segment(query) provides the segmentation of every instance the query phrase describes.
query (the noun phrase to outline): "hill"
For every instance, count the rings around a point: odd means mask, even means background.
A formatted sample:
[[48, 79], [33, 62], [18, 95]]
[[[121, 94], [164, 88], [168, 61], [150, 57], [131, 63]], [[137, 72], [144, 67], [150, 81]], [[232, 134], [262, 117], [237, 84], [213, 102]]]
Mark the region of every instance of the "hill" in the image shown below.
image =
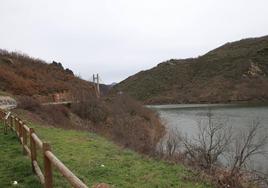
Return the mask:
[[197, 58], [183, 59], [181, 60], [173, 59], [159, 64], [150, 70], [142, 71], [128, 78], [115, 86], [115, 91], [122, 91], [127, 93], [139, 100], [147, 104], [182, 103], [219, 103], [242, 102], [268, 102], [268, 36], [257, 38], [252, 38], [241, 40], [236, 42], [228, 43]]
[[14, 52], [9, 52], [4, 50], [0, 50], [0, 90], [10, 93], [14, 95], [18, 95], [31, 96], [39, 99], [42, 101], [49, 101], [53, 100], [53, 95], [59, 93], [66, 96], [65, 97], [70, 98], [78, 89], [88, 91], [94, 93], [94, 89], [93, 84], [85, 81], [77, 77], [73, 73], [70, 69], [64, 69], [62, 64], [54, 61], [50, 64], [44, 61], [39, 59], [33, 58], [27, 55]]

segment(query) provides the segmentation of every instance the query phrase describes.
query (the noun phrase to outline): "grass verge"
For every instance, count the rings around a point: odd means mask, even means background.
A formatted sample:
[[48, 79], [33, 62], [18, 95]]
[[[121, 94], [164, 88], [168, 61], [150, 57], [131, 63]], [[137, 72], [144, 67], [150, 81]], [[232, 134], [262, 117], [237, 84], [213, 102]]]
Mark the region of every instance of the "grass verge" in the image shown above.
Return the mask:
[[[88, 185], [91, 186], [97, 183], [106, 183], [116, 187], [130, 188], [131, 187], [143, 188], [162, 187], [201, 188], [210, 187], [206, 182], [192, 182], [189, 180], [193, 175], [182, 166], [178, 165], [169, 164], [165, 162], [152, 159], [148, 157], [140, 155], [132, 151], [121, 148], [109, 141], [93, 133], [55, 128], [42, 126], [34, 124], [28, 126], [35, 128], [37, 134], [43, 141], [47, 141], [51, 144], [53, 153], [73, 172]], [[21, 147], [18, 142], [15, 135], [10, 132], [5, 136], [1, 130], [0, 141], [1, 148], [0, 152], [1, 156], [0, 169], [0, 187], [6, 187], [11, 186], [13, 181], [18, 181], [21, 187], [40, 187], [37, 182], [37, 178], [31, 172], [30, 160], [22, 155]], [[57, 173], [54, 173], [54, 187], [70, 187], [64, 178]]]
[[35, 188], [42, 187], [39, 182], [36, 176], [34, 176], [32, 172], [30, 160], [25, 156], [22, 155], [22, 149], [15, 134], [10, 132], [6, 135], [4, 135], [3, 130], [2, 124], [0, 124], [0, 180], [0, 187], [4, 188], [8, 187], [12, 187], [16, 185], [13, 185], [14, 181], [16, 181], [19, 183], [15, 186], [17, 187], [26, 188]]

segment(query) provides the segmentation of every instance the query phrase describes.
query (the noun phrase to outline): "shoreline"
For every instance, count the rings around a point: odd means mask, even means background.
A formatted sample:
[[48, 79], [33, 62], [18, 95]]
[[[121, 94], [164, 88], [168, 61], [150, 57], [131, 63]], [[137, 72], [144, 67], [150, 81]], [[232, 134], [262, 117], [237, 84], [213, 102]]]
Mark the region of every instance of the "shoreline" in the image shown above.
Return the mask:
[[168, 103], [164, 104], [145, 104], [144, 106], [149, 108], [158, 109], [165, 109], [182, 108], [204, 108], [209, 107], [207, 108], [228, 107], [267, 107], [268, 105], [268, 103]]

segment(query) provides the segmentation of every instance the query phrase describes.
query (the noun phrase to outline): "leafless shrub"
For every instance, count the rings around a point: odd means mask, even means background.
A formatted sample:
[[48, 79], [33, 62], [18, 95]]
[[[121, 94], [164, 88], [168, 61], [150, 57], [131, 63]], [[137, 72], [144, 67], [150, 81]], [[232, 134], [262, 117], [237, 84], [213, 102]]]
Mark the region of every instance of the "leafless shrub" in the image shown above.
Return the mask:
[[177, 130], [179, 129], [171, 129], [173, 130], [169, 133], [166, 143], [166, 152], [170, 158], [171, 157], [172, 157], [178, 149], [179, 148], [182, 141], [182, 137], [179, 131]]
[[198, 132], [197, 136], [192, 139], [185, 137], [183, 141], [187, 156], [189, 160], [196, 164], [205, 169], [211, 170], [214, 165], [219, 162], [219, 158], [223, 153], [227, 151], [232, 137], [231, 131], [231, 127], [226, 126], [224, 123], [214, 122], [210, 113], [208, 115], [208, 125], [203, 125], [199, 122], [198, 128]]
[[168, 134], [160, 139], [159, 143], [157, 145], [156, 151], [155, 151], [158, 156], [159, 157], [164, 158], [168, 158], [170, 159], [178, 156], [175, 154], [178, 154], [180, 146], [182, 145], [182, 137], [180, 131], [176, 128], [173, 129], [168, 131]]
[[[252, 182], [256, 183], [257, 182], [260, 186], [261, 187], [268, 187], [268, 172], [265, 173], [260, 171], [255, 170], [251, 170], [253, 171], [250, 171], [251, 177], [252, 178], [250, 178]], [[253, 174], [253, 178], [252, 176]]]
[[166, 146], [164, 137], [162, 137], [156, 147], [155, 153], [156, 157], [164, 158], [162, 157], [164, 157], [166, 153], [165, 152], [165, 148]]
[[[189, 138], [185, 137], [183, 141], [187, 156], [187, 159], [191, 161], [194, 164], [199, 166], [210, 174], [215, 174], [219, 187], [243, 187], [243, 183], [249, 184], [254, 183], [264, 184], [268, 182], [267, 174], [253, 169], [249, 164], [252, 158], [259, 155], [265, 155], [267, 154], [265, 149], [268, 143], [268, 136], [258, 122], [254, 121], [252, 125], [244, 130], [240, 130], [237, 135], [233, 135], [231, 127], [221, 123], [213, 122], [211, 116], [209, 116], [209, 120], [207, 126], [198, 125], [198, 132], [197, 136], [190, 140]], [[224, 169], [220, 159], [227, 156], [226, 155], [229, 155], [230, 166]]]
[[18, 108], [19, 108], [31, 111], [35, 111], [40, 110], [41, 107], [39, 102], [33, 98], [28, 96], [22, 96], [18, 98]]
[[62, 105], [41, 105], [38, 101], [31, 97], [25, 96], [18, 98], [18, 108], [32, 112], [40, 117], [41, 120], [46, 122], [48, 124], [53, 125], [57, 127], [68, 128], [72, 126], [72, 123], [70, 119], [69, 109]]
[[98, 102], [93, 98], [91, 98], [92, 100], [81, 102], [72, 105], [72, 107], [73, 111], [81, 117], [81, 118], [89, 120], [95, 123], [99, 123], [105, 121], [107, 117], [107, 113], [105, 109], [105, 106]]
[[160, 139], [163, 135], [164, 129], [156, 113], [148, 109], [143, 107], [140, 103], [134, 100], [128, 96], [123, 94], [124, 95], [119, 95], [113, 98], [109, 98], [106, 103], [109, 110], [110, 118], [112, 126], [110, 126], [111, 131], [113, 139], [118, 141], [128, 147], [140, 152], [149, 154], [153, 154]]
[[[158, 156], [167, 160], [175, 162], [183, 162], [200, 170], [200, 172], [205, 173], [217, 187], [233, 187], [237, 188], [252, 187], [256, 187], [256, 185], [260, 185], [260, 187], [268, 187], [268, 173], [254, 169], [249, 165], [253, 157], [260, 155], [267, 155], [266, 149], [268, 145], [268, 135], [264, 128], [260, 125], [258, 121], [254, 121], [250, 127], [240, 130], [237, 135], [232, 134], [233, 128], [220, 120], [212, 117], [210, 111], [208, 114], [208, 122], [206, 125], [199, 122], [197, 135], [192, 138], [185, 136], [182, 141], [178, 130], [170, 131], [169, 135], [161, 139], [158, 144], [157, 151]], [[228, 155], [229, 155], [230, 165], [227, 164]], [[179, 148], [182, 144], [184, 146]]]
[[37, 112], [43, 120], [44, 120], [48, 123], [57, 127], [68, 128], [72, 126], [72, 121], [71, 123], [69, 111], [65, 106], [61, 105], [55, 105], [51, 106], [47, 105], [49, 106], [42, 106], [40, 110]]
[[74, 99], [75, 103], [73, 103], [71, 107], [73, 112], [77, 114], [79, 116], [84, 119], [89, 120], [95, 123], [99, 123], [105, 121], [107, 117], [107, 110], [105, 107], [105, 106], [101, 100], [100, 100], [90, 92], [83, 90], [79, 90], [78, 92], [74, 92]]
[[97, 98], [89, 93], [80, 90], [76, 95], [74, 95], [76, 103], [72, 104], [71, 110], [85, 120], [93, 122], [90, 128], [110, 138], [124, 146], [135, 150], [143, 153], [152, 154], [155, 150], [156, 145], [158, 142], [161, 136], [163, 136], [164, 128], [161, 123], [157, 115], [152, 111], [143, 107], [140, 103], [125, 95], [111, 96], [104, 98]]
[[[252, 125], [246, 129], [239, 132], [234, 139], [232, 146], [231, 155], [230, 154], [231, 167], [230, 165], [231, 169], [230, 177], [231, 177], [236, 181], [239, 176], [245, 171], [252, 171], [251, 167], [248, 164], [253, 157], [263, 155], [267, 155], [266, 146], [267, 148], [268, 140], [268, 136], [260, 125], [258, 121], [253, 121]], [[267, 181], [267, 175], [263, 175], [265, 174], [258, 172], [254, 169], [254, 173], [258, 178], [256, 179], [262, 179], [264, 180], [266, 176], [266, 180], [264, 181]]]

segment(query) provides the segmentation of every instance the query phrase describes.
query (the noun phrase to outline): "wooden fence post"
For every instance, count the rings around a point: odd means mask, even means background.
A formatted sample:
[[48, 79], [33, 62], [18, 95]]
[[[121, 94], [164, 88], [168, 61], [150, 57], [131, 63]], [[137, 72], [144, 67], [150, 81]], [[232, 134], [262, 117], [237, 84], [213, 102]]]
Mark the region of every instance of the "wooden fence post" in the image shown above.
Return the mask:
[[11, 128], [13, 132], [15, 128], [15, 118], [12, 114], [11, 119]]
[[19, 140], [21, 144], [23, 144], [22, 141], [22, 123], [19, 119]]
[[9, 118], [10, 122], [10, 129], [12, 132], [13, 122], [13, 117], [14, 116], [10, 115], [10, 120]]
[[13, 116], [13, 131], [17, 132], [16, 131], [16, 118], [17, 117]]
[[11, 120], [11, 114], [8, 118], [9, 129], [11, 129], [12, 125], [11, 123], [13, 122], [11, 122], [12, 118]]
[[44, 166], [44, 170], [45, 184], [45, 188], [51, 188], [53, 187], [52, 170], [52, 165], [49, 159], [46, 155], [46, 151], [51, 151], [51, 148], [49, 144], [47, 143], [43, 143], [43, 150]]
[[27, 132], [25, 128], [24, 129], [24, 124], [21, 125], [22, 129], [22, 142], [23, 154], [26, 155], [27, 155], [27, 151], [25, 149], [24, 145], [27, 145]]
[[15, 116], [15, 133], [17, 134], [18, 129], [17, 126], [18, 128], [17, 123], [17, 118]]
[[19, 137], [19, 121], [17, 117], [15, 120], [15, 127], [17, 136]]
[[32, 166], [32, 170], [35, 174], [36, 173], [35, 170], [34, 163], [32, 163], [38, 159], [36, 159], [37, 157], [36, 146], [35, 142], [32, 137], [33, 132], [34, 134], [34, 130], [33, 128], [29, 128], [30, 130], [29, 134], [30, 142], [31, 159]]
[[3, 119], [4, 129], [4, 134], [7, 134], [7, 123], [5, 119]]

